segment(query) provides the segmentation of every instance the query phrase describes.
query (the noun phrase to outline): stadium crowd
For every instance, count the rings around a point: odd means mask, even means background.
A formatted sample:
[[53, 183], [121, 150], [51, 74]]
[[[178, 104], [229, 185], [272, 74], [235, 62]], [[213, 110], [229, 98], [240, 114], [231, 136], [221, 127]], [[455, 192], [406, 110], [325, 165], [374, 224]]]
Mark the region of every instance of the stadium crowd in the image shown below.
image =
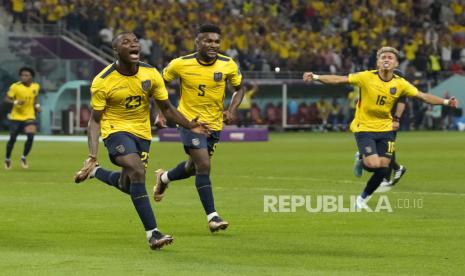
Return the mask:
[[171, 1], [159, 0], [103, 0], [99, 1], [85, 0], [11, 0], [13, 13], [37, 14], [47, 23], [65, 23], [68, 29], [83, 32], [94, 45], [101, 46], [110, 43], [115, 33], [125, 30], [134, 32], [141, 37], [142, 53], [146, 60], [160, 68], [174, 57], [193, 51], [193, 38], [197, 24], [201, 22], [212, 22], [220, 25], [223, 30], [222, 48], [224, 52], [238, 60], [243, 71], [269, 71], [276, 67], [290, 71], [339, 72], [346, 73], [374, 67], [375, 49], [388, 44], [401, 50], [402, 61], [401, 72], [410, 64], [419, 71], [428, 73], [428, 78], [435, 79], [440, 71], [464, 72], [465, 62], [465, 0], [356, 0], [348, 1], [326, 0], [242, 0], [220, 1], [188, 0]]
[[[32, 15], [42, 18], [45, 23], [62, 25], [72, 31], [80, 31], [95, 46], [109, 49], [114, 35], [122, 31], [133, 31], [140, 37], [141, 55], [144, 60], [160, 69], [175, 57], [192, 52], [196, 26], [203, 21], [218, 24], [222, 29], [222, 51], [238, 61], [242, 70], [269, 72], [278, 66], [283, 71], [300, 71], [327, 72], [341, 74], [375, 68], [376, 50], [383, 45], [390, 45], [400, 50], [401, 56], [400, 71], [416, 85], [436, 84], [443, 72], [458, 74], [465, 74], [465, 0], [353, 0], [349, 1], [327, 0], [241, 0], [219, 1], [193, 0], [103, 0], [99, 1], [81, 0], [0, 0], [10, 7], [14, 20], [24, 22]], [[331, 129], [345, 129], [352, 116], [353, 95], [346, 99], [297, 102], [290, 101], [288, 107], [288, 124], [308, 124]], [[434, 110], [414, 101], [409, 104], [404, 129], [413, 128], [447, 129], [451, 124], [449, 111]], [[250, 106], [249, 123], [281, 125], [282, 104], [270, 103], [255, 103]]]

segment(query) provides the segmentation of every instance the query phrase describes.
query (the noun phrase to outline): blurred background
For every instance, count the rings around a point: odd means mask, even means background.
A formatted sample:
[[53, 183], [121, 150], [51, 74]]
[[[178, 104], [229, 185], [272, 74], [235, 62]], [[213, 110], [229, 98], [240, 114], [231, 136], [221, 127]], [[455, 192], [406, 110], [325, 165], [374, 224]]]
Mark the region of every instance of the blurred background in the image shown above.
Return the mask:
[[[222, 52], [236, 60], [242, 71], [247, 92], [236, 123], [237, 127], [264, 127], [275, 130], [346, 131], [353, 116], [359, 92], [357, 87], [305, 84], [300, 80], [304, 71], [312, 71], [321, 74], [343, 74], [375, 68], [376, 50], [385, 45], [396, 47], [401, 53], [399, 73], [423, 91], [444, 97], [455, 96], [465, 104], [465, 0], [362, 0], [358, 1], [260, 0], [200, 1], [186, 0], [172, 1], [150, 0], [103, 0], [99, 1], [81, 0], [0, 0], [0, 99], [4, 98], [9, 86], [18, 80], [18, 69], [24, 65], [36, 69], [36, 79], [46, 91], [40, 97], [41, 104], [40, 127], [42, 134], [83, 134], [90, 114], [89, 103], [89, 84], [98, 72], [114, 60], [110, 42], [119, 31], [132, 31], [140, 37], [142, 59], [160, 70], [172, 59], [194, 51], [195, 30], [199, 24], [208, 22], [219, 25], [222, 30]], [[401, 130], [465, 130], [465, 120], [462, 109], [453, 110], [439, 106], [433, 107], [411, 99], [401, 121]], [[11, 107], [2, 102], [0, 106], [0, 131], [8, 129], [7, 116]], [[168, 87], [172, 104], [178, 104], [178, 84]]]

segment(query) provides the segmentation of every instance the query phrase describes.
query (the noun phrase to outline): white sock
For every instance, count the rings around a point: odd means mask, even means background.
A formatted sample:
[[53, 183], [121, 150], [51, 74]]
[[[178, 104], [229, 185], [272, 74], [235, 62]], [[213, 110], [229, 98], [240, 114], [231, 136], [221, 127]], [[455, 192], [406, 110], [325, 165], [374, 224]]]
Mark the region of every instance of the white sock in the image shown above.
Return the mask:
[[161, 175], [161, 181], [166, 184], [168, 184], [170, 181], [168, 177], [168, 173], [167, 171], [165, 172]]
[[213, 217], [218, 216], [219, 216], [217, 212], [213, 212], [209, 214], [208, 213], [207, 217], [208, 223]]
[[158, 231], [158, 228], [154, 228], [154, 229], [147, 231], [146, 232], [147, 241], [148, 239], [149, 241], [152, 236], [152, 232], [157, 231]]
[[89, 177], [91, 178], [95, 177], [95, 175], [96, 171], [101, 167], [97, 166], [96, 166], [90, 174]]

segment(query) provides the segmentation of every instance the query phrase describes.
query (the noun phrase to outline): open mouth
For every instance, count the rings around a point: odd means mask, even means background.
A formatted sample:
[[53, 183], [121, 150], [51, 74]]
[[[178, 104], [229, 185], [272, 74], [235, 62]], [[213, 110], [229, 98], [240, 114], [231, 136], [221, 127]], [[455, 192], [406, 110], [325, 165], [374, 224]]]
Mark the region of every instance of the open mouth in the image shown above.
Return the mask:
[[218, 52], [219, 51], [213, 50], [209, 50], [206, 52], [210, 55], [216, 55]]
[[129, 57], [133, 59], [138, 59], [139, 57], [139, 50], [132, 50], [130, 51], [129, 52]]

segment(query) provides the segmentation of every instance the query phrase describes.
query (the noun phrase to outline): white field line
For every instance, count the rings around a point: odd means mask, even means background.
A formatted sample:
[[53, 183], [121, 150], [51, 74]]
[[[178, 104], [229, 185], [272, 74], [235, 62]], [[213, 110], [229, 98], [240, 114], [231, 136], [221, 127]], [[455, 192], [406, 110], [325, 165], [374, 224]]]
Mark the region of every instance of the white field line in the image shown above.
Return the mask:
[[[363, 185], [366, 183], [361, 181], [339, 180], [326, 179], [322, 178], [302, 177], [271, 176], [263, 176], [241, 175], [217, 175], [223, 177], [233, 177], [251, 179], [275, 180], [292, 181], [298, 181], [321, 182], [332, 182], [344, 184], [350, 184]], [[285, 188], [287, 187], [279, 188], [236, 188], [238, 187], [232, 188], [228, 187], [227, 189], [232, 189], [236, 190], [249, 189], [260, 191], [276, 191], [299, 192], [310, 192], [308, 191], [317, 192], [340, 193], [352, 193], [355, 191], [341, 190], [319, 189], [313, 189]], [[418, 191], [392, 191], [392, 190], [388, 193], [401, 194], [430, 195], [445, 196], [452, 196], [465, 197], [465, 193], [438, 192]]]
[[[37, 135], [34, 137], [34, 141], [53, 142], [87, 142], [87, 136], [73, 136], [55, 135], [51, 136], [47, 135]], [[0, 141], [8, 141], [10, 136], [6, 135], [0, 135]], [[24, 141], [26, 140], [26, 136], [24, 135], [19, 135], [17, 139], [19, 141]], [[157, 142], [159, 141], [158, 137], [153, 137], [152, 140], [153, 142]]]

